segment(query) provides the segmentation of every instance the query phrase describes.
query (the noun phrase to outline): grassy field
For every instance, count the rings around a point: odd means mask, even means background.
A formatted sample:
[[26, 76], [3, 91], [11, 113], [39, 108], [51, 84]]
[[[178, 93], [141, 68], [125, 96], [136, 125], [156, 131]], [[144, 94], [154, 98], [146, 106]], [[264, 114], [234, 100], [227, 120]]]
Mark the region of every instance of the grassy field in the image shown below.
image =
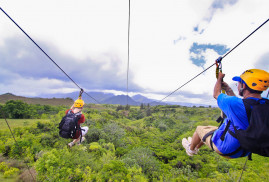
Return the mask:
[[[7, 121], [8, 123], [11, 128], [11, 129], [19, 127], [29, 126], [33, 124], [38, 122], [39, 121], [49, 121], [49, 119], [7, 119]], [[8, 126], [5, 120], [6, 119], [0, 119], [0, 130], [4, 130], [8, 129]]]
[[13, 177], [5, 178], [4, 179], [3, 174], [0, 173], [0, 181], [3, 182], [16, 182], [17, 181], [17, 177]]

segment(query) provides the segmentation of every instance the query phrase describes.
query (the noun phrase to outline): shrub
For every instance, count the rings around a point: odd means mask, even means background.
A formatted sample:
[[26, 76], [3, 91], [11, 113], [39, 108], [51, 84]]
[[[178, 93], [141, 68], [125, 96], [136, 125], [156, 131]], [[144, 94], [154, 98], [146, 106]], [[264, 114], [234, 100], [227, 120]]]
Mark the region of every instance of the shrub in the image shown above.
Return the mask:
[[52, 150], [46, 153], [44, 153], [42, 157], [38, 159], [35, 165], [38, 176], [37, 177], [37, 181], [72, 181], [74, 178], [76, 181], [80, 181], [82, 177], [82, 172], [78, 171], [77, 168], [83, 168], [92, 163], [91, 158], [88, 153], [82, 150], [83, 148], [79, 146], [80, 147], [73, 147], [71, 152], [66, 148], [55, 150], [57, 149], [52, 149]]
[[113, 160], [106, 164], [105, 164], [101, 172], [102, 174], [103, 179], [106, 181], [123, 181], [121, 180], [127, 181], [127, 177], [126, 176], [128, 173], [128, 171], [123, 162], [118, 160]]
[[122, 145], [122, 139], [125, 135], [125, 133], [124, 129], [121, 128], [118, 124], [114, 123], [109, 123], [111, 124], [108, 124], [104, 126], [104, 130], [103, 131], [105, 132], [102, 132], [102, 138], [104, 138], [108, 144], [108, 142], [114, 143], [113, 144], [117, 147], [118, 147]]
[[85, 139], [86, 137], [88, 143], [90, 143], [99, 141], [100, 137], [101, 139], [102, 130], [98, 128], [94, 127], [93, 127], [91, 128], [90, 128], [85, 136]]
[[94, 142], [90, 144], [89, 150], [92, 151], [97, 151], [101, 149], [101, 146], [98, 144], [100, 143]]
[[148, 148], [140, 147], [132, 149], [128, 154], [125, 155], [123, 160], [126, 164], [127, 166], [132, 167], [138, 166], [141, 167], [143, 172], [147, 174], [150, 178], [157, 177], [156, 174], [157, 173], [159, 172], [160, 168], [160, 163], [153, 155], [153, 151], [152, 151]]
[[0, 164], [0, 173], [1, 171], [4, 175], [4, 179], [5, 178], [15, 175], [19, 172], [19, 169], [18, 168], [10, 167], [6, 164], [8, 163], [2, 162]]
[[158, 129], [159, 128], [161, 132], [163, 132], [167, 130], [167, 125], [163, 123], [161, 123], [158, 125]]
[[19, 171], [19, 169], [15, 168], [10, 168], [4, 172], [4, 178], [10, 177], [14, 175], [17, 175]]
[[231, 167], [232, 169], [232, 165], [228, 162], [224, 161], [219, 161], [221, 162], [218, 162], [217, 170], [222, 173], [228, 173], [229, 171]]
[[0, 172], [4, 172], [8, 170], [9, 167], [8, 166], [5, 162], [1, 162], [0, 165]]

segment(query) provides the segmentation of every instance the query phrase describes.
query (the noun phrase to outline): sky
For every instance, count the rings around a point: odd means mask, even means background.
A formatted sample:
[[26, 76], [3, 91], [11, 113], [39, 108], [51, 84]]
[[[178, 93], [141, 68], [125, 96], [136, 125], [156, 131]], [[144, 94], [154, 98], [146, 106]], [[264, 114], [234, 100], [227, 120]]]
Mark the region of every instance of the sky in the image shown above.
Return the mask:
[[[130, 96], [140, 94], [150, 98], [160, 100], [181, 86], [215, 62], [218, 57], [224, 55], [269, 18], [269, 0], [130, 0], [129, 72], [128, 77], [128, 92]], [[127, 94], [128, 41], [128, 26], [129, 0], [82, 0], [78, 1], [70, 0], [48, 0], [44, 1], [28, 0], [4, 0], [0, 2], [0, 7], [85, 91], [90, 92], [98, 91], [119, 94]], [[0, 10], [0, 94], [9, 93], [22, 96], [35, 97], [62, 93], [79, 92], [78, 87], [63, 74], [31, 41], [4, 13]], [[246, 70], [253, 68], [262, 69], [269, 72], [269, 22], [222, 60], [223, 71], [226, 75], [224, 79], [237, 93], [235, 84], [232, 80], [232, 76], [238, 76]], [[216, 105], [216, 101], [213, 97], [213, 89], [216, 81], [215, 65], [163, 101], [184, 102], [201, 104]], [[268, 96], [266, 91], [262, 96]]]

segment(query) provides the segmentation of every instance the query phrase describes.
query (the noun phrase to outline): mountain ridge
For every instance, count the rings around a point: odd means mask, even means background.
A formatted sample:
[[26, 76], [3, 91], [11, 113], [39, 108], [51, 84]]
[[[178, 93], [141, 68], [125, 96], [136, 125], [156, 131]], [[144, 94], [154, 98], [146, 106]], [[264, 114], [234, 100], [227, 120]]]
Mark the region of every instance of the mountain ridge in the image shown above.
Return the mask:
[[[76, 92], [72, 92], [74, 93], [62, 94], [51, 94], [43, 95], [39, 97], [30, 97], [18, 96], [11, 93], [7, 93], [0, 95], [0, 103], [4, 104], [6, 102], [9, 100], [21, 100], [29, 104], [52, 105], [72, 105], [74, 101], [78, 98], [78, 93]], [[96, 101], [91, 98], [86, 96], [87, 95], [82, 95], [82, 97], [85, 103], [88, 104], [94, 103], [95, 104], [101, 103], [102, 104], [111, 104], [126, 105], [127, 103], [127, 96], [125, 95], [114, 95], [113, 93], [93, 92], [89, 92], [88, 94], [92, 97], [98, 101], [98, 103], [96, 103]], [[153, 106], [160, 105], [178, 105], [190, 107], [198, 106], [210, 107], [209, 105], [199, 104], [180, 102], [160, 102], [146, 97], [140, 94], [139, 94], [132, 96], [133, 97], [128, 96], [128, 105], [131, 105], [138, 106], [142, 104], [149, 104]]]
[[43, 98], [39, 97], [29, 98], [31, 97], [18, 96], [11, 93], [8, 93], [0, 95], [0, 103], [3, 104], [10, 100], [20, 100], [28, 104], [32, 104], [49, 105], [66, 105], [68, 106], [73, 104], [73, 100], [70, 98]]

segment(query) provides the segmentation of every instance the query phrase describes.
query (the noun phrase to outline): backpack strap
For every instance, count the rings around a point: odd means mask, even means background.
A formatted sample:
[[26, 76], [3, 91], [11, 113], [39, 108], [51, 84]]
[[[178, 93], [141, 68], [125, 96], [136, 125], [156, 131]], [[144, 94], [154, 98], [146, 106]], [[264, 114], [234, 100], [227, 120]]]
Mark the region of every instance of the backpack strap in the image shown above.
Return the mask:
[[71, 108], [67, 113], [68, 114], [72, 113], [73, 112]]
[[78, 121], [80, 120], [82, 113], [81, 115], [81, 111], [76, 113], [73, 112], [72, 109], [71, 109], [67, 112], [70, 113], [72, 112], [76, 115], [77, 119], [76, 120], [76, 127], [75, 134], [78, 130], [80, 133], [80, 143], [82, 139], [82, 132], [83, 128], [82, 130], [79, 123], [78, 125]]
[[76, 123], [77, 129], [80, 133], [80, 142], [81, 144], [82, 136], [82, 132], [83, 128], [82, 130], [79, 123], [78, 125], [78, 121], [80, 120], [82, 113], [81, 115], [81, 111], [77, 113], [74, 114], [79, 118], [76, 120]]
[[245, 108], [248, 120], [248, 122], [250, 122], [251, 114], [251, 112], [254, 104], [255, 105], [259, 103], [259, 101], [258, 103], [259, 99], [258, 101], [253, 99], [243, 99], [243, 101]]
[[[251, 113], [253, 106], [253, 105], [258, 104], [259, 100], [257, 101], [253, 99], [243, 99], [243, 102], [245, 107], [248, 120], [249, 123], [250, 121]], [[231, 123], [231, 121], [229, 120], [221, 137], [222, 142], [223, 141], [225, 136], [227, 132], [232, 136], [237, 139], [236, 133], [235, 133], [229, 129], [229, 127]], [[241, 156], [239, 157], [244, 157], [248, 151], [244, 150], [241, 146], [239, 147], [233, 152], [226, 154], [222, 154], [222, 156], [230, 156], [234, 155], [239, 152], [243, 150], [243, 152]], [[251, 159], [252, 161], [251, 155], [250, 153], [248, 157], [250, 161]], [[237, 131], [236, 127], [234, 125], [233, 127], [235, 132]]]
[[[243, 99], [243, 101], [247, 115], [248, 119], [248, 123], [249, 122], [251, 115], [251, 111], [253, 107], [253, 105], [257, 104], [258, 101], [257, 101], [253, 99]], [[224, 130], [223, 134], [222, 134], [220, 139], [223, 141], [224, 141], [225, 136], [227, 132], [235, 138], [236, 138], [236, 137], [235, 133], [230, 130], [229, 129], [231, 122], [230, 120], [229, 120]], [[221, 119], [223, 118], [218, 118], [218, 120], [224, 122]], [[235, 132], [237, 130], [234, 125]], [[219, 127], [223, 124], [221, 123]]]
[[[269, 104], [269, 101], [266, 99], [262, 99], [264, 98], [257, 100], [253, 99], [249, 98], [250, 99], [243, 99], [243, 101], [245, 108], [248, 120], [249, 125], [250, 123], [251, 113], [254, 105], [256, 105], [261, 104], [261, 100], [264, 104]], [[234, 138], [238, 138], [236, 136], [236, 131], [238, 131], [235, 126], [233, 126], [235, 133], [234, 133], [230, 130], [228, 130], [229, 134], [233, 136]]]
[[[269, 104], [269, 100], [265, 99], [261, 99], [257, 100], [249, 98], [250, 99], [243, 99], [243, 102], [245, 107], [248, 120], [249, 124], [250, 123], [251, 113], [253, 106], [259, 104]], [[231, 123], [231, 121], [229, 120], [226, 126], [222, 135], [221, 136], [221, 140], [223, 141], [225, 136], [227, 132], [232, 136], [235, 138], [237, 138], [236, 133], [235, 133], [229, 129], [229, 127]], [[239, 157], [244, 157], [247, 153], [247, 151], [245, 150], [240, 146], [233, 152], [226, 154], [220, 154], [223, 156], [230, 156], [234, 155], [239, 152], [243, 150], [243, 152], [241, 156]], [[248, 160], [252, 160], [252, 157], [251, 152], [248, 156]], [[236, 127], [234, 125], [233, 127], [235, 132], [237, 131]]]

